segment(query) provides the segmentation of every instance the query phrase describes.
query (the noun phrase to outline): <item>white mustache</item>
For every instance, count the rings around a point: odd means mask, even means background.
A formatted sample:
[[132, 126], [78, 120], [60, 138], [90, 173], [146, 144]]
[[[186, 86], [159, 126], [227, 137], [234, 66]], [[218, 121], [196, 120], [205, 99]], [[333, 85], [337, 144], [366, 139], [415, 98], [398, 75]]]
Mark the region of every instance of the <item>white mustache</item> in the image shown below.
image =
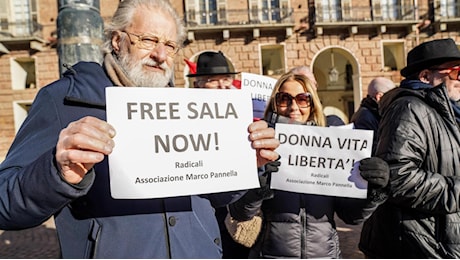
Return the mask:
[[144, 65], [155, 67], [158, 67], [164, 70], [165, 70], [169, 69], [168, 65], [166, 63], [162, 63], [160, 64], [157, 62], [150, 59], [145, 59], [147, 60], [143, 60], [142, 63]]

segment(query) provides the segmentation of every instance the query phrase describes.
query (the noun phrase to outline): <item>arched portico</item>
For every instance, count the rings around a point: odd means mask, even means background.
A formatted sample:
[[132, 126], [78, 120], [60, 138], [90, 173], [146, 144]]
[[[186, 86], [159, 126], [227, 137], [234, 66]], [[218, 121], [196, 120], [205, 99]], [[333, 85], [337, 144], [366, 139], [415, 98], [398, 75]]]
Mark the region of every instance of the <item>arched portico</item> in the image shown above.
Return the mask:
[[313, 58], [311, 68], [316, 78], [318, 85], [318, 94], [321, 100], [326, 113], [331, 113], [335, 114], [343, 119], [345, 123], [349, 123], [351, 116], [359, 105], [362, 98], [362, 87], [360, 75], [360, 66], [355, 56], [347, 49], [341, 46], [327, 46], [319, 51]]

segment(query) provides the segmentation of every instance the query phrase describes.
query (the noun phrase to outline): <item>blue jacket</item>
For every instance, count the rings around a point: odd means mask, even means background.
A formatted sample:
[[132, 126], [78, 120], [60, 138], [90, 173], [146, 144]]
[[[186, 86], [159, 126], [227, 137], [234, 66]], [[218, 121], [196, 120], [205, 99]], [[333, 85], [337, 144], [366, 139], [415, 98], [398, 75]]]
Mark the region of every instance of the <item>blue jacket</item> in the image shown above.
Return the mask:
[[105, 120], [105, 88], [114, 85], [107, 76], [103, 68], [96, 63], [80, 62], [64, 74], [63, 78], [41, 89], [34, 100], [29, 114], [18, 133], [4, 161], [0, 166], [0, 229], [11, 230], [27, 228], [39, 225], [54, 215], [63, 258], [220, 258], [222, 253], [219, 230], [214, 214], [214, 207], [226, 205], [239, 196], [242, 192], [233, 192], [195, 196], [188, 196], [160, 199], [128, 200], [114, 199], [110, 196], [107, 158], [92, 169], [79, 185], [71, 185], [62, 180], [56, 167], [55, 156], [55, 148], [60, 131], [71, 122], [86, 116], [92, 116]]

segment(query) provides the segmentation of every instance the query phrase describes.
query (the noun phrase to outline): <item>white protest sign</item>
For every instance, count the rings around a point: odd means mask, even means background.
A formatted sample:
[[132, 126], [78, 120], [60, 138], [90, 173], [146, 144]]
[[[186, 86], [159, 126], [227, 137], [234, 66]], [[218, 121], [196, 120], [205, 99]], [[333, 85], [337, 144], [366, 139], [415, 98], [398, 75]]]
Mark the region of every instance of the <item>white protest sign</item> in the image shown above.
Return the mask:
[[277, 151], [281, 156], [281, 165], [278, 172], [272, 174], [271, 188], [276, 189], [301, 193], [356, 198], [367, 198], [367, 182], [363, 180], [356, 168], [355, 162], [371, 156], [373, 131], [369, 130], [347, 129], [288, 124], [276, 124], [276, 135], [281, 143]]
[[241, 72], [241, 89], [247, 91], [251, 92], [251, 98], [267, 102], [270, 98], [273, 89], [276, 83], [276, 79], [266, 76], [255, 74]]
[[106, 89], [107, 111], [107, 122], [116, 128], [115, 147], [109, 158], [111, 197], [118, 199], [135, 199], [168, 197], [239, 190], [259, 187], [257, 173], [256, 154], [249, 141], [247, 127], [252, 121], [251, 99], [249, 93], [237, 90], [186, 89], [182, 88], [134, 88], [110, 87]]
[[350, 129], [354, 129], [354, 123], [348, 123], [350, 124], [340, 125], [331, 125], [328, 127], [343, 128]]

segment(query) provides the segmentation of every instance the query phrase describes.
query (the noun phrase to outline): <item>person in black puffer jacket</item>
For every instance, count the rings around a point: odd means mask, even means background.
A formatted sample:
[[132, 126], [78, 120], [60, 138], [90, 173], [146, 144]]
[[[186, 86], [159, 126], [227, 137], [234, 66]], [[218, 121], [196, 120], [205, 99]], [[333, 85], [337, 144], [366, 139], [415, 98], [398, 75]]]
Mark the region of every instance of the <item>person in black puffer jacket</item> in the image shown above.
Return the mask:
[[380, 112], [382, 116], [379, 128], [380, 132], [376, 155], [388, 162], [390, 169], [390, 193], [386, 202], [378, 207], [370, 218], [363, 225], [359, 247], [368, 258], [460, 258], [460, 133], [459, 129], [460, 111], [459, 103], [460, 97], [460, 52], [452, 39], [442, 39], [422, 43], [408, 53], [407, 66], [400, 72], [405, 78], [398, 87], [385, 94], [380, 103]]
[[[359, 169], [362, 177], [368, 181], [368, 199], [358, 199], [298, 193], [276, 190], [270, 190], [270, 176], [276, 172], [281, 161], [275, 161], [265, 165], [265, 172], [260, 179], [261, 188], [248, 191], [243, 197], [228, 206], [231, 218], [233, 222], [237, 221], [249, 223], [261, 215], [263, 220], [261, 230], [254, 244], [247, 244], [251, 247], [249, 258], [341, 258], [341, 251], [339, 245], [339, 239], [334, 218], [336, 213], [346, 224], [360, 224], [386, 199], [386, 188], [388, 181], [389, 169], [387, 163], [379, 158], [374, 157], [361, 160]], [[273, 93], [266, 109], [265, 118], [267, 122], [272, 122], [270, 115], [277, 113], [275, 122], [280, 123], [282, 118], [287, 123], [326, 126], [326, 120], [318, 96], [311, 83], [305, 76], [288, 73], [279, 78], [274, 88]]]

